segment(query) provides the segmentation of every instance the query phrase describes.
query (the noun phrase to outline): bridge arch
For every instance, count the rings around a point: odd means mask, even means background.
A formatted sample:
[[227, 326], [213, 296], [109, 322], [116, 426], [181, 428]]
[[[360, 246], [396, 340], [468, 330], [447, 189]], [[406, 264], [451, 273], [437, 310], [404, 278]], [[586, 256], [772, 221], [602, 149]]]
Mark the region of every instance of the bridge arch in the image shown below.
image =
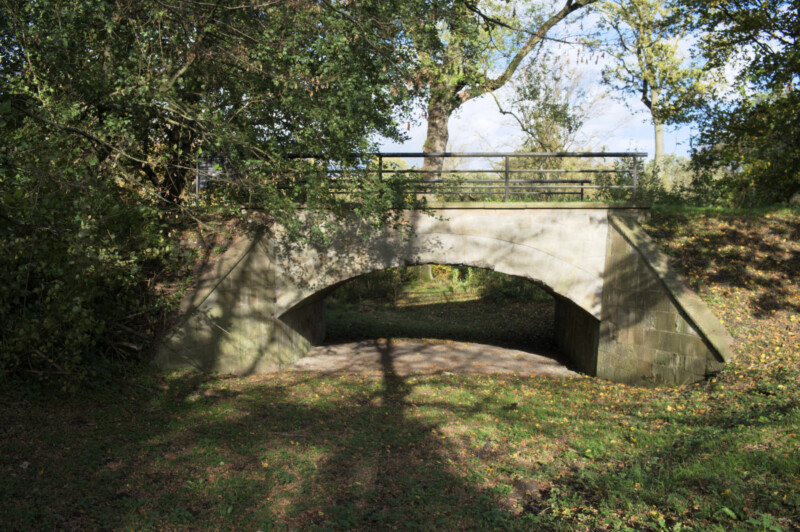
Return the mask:
[[293, 363], [324, 337], [325, 323], [321, 299], [334, 287], [357, 276], [392, 267], [426, 264], [453, 264], [484, 268], [537, 281], [556, 298], [556, 335], [561, 351], [586, 373], [621, 382], [673, 384], [697, 380], [720, 369], [729, 358], [730, 336], [697, 296], [667, 267], [666, 262], [635, 222], [638, 209], [623, 205], [571, 204], [476, 204], [442, 205], [431, 212], [407, 211], [403, 219], [405, 230], [372, 231], [355, 221], [345, 227], [326, 245], [303, 244], [276, 224], [267, 233], [238, 241], [184, 303], [185, 319], [161, 343], [156, 360], [164, 368], [185, 367], [242, 374], [277, 370]]
[[602, 283], [602, 272], [581, 267], [538, 246], [503, 239], [471, 234], [419, 233], [408, 237], [409, 241], [398, 244], [396, 236], [386, 236], [364, 243], [362, 249], [348, 247], [348, 252], [334, 260], [327, 260], [314, 256], [297, 265], [295, 271], [314, 271], [317, 278], [311, 281], [301, 278], [285, 285], [276, 302], [278, 317], [328, 294], [332, 289], [360, 276], [394, 267], [436, 264], [482, 268], [533, 281], [552, 294], [569, 300], [596, 318], [600, 319]]

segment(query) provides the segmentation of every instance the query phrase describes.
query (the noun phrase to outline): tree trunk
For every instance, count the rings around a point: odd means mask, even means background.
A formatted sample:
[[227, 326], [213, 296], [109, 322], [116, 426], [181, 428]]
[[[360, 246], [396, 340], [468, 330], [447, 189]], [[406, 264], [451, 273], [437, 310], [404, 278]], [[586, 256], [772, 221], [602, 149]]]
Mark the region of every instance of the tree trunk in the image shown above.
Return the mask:
[[[426, 140], [423, 146], [423, 152], [428, 153], [441, 153], [446, 151], [449, 138], [448, 125], [449, 117], [454, 108], [446, 104], [444, 98], [432, 95], [427, 108], [427, 133]], [[424, 173], [422, 178], [428, 181], [441, 179], [442, 175], [440, 173], [444, 165], [444, 158], [439, 157], [435, 158], [425, 158], [423, 165], [423, 171], [436, 171], [433, 173]]]
[[654, 120], [655, 148], [654, 162], [655, 168], [655, 172], [658, 178], [662, 180], [662, 176], [664, 169], [664, 131], [665, 127], [663, 123], [657, 120]]
[[[654, 168], [654, 175], [661, 181], [663, 177], [664, 145], [664, 129], [665, 127], [662, 121], [652, 114], [652, 108], [651, 110], [651, 114], [653, 117], [655, 141]], [[659, 99], [659, 95], [658, 90], [651, 88], [651, 97], [652, 107], [656, 109]]]
[[[427, 131], [426, 140], [423, 146], [423, 153], [441, 153], [446, 152], [449, 138], [448, 124], [450, 115], [458, 107], [447, 104], [446, 98], [432, 96], [427, 107]], [[441, 172], [444, 165], [444, 157], [433, 157], [424, 159], [423, 171], [434, 171], [430, 173], [423, 173], [423, 180], [428, 181], [440, 180], [443, 176]], [[432, 282], [433, 278], [431, 265], [425, 265], [421, 267], [425, 279]], [[432, 193], [422, 195], [427, 200], [435, 199]], [[447, 89], [438, 88], [438, 92], [442, 92]]]

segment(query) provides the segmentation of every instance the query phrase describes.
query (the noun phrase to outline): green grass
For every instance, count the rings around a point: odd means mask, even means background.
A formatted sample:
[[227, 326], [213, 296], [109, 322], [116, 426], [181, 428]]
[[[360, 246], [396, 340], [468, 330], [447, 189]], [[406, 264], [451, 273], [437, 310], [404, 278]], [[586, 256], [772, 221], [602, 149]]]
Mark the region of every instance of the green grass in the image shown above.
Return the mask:
[[759, 207], [739, 208], [715, 206], [694, 206], [675, 204], [655, 204], [650, 208], [655, 214], [670, 215], [683, 215], [693, 217], [700, 215], [723, 216], [729, 216], [740, 219], [752, 217], [757, 218], [761, 218], [767, 215], [772, 215], [789, 217], [798, 215], [800, 212], [800, 207], [794, 206], [765, 206]]
[[[647, 227], [734, 334], [736, 359], [713, 381], [677, 388], [634, 388], [589, 378], [565, 379], [498, 376], [423, 376], [401, 378], [388, 367], [381, 377], [288, 374], [238, 378], [185, 373], [165, 375], [147, 369], [112, 388], [87, 390], [76, 396], [25, 395], [20, 391], [5, 391], [1, 399], [0, 520], [5, 530], [90, 529], [403, 530], [501, 529], [538, 530], [797, 530], [800, 521], [800, 217], [790, 212], [743, 217], [655, 212]], [[508, 315], [486, 312], [479, 318], [486, 328], [508, 321]], [[376, 310], [366, 317], [386, 318]]]

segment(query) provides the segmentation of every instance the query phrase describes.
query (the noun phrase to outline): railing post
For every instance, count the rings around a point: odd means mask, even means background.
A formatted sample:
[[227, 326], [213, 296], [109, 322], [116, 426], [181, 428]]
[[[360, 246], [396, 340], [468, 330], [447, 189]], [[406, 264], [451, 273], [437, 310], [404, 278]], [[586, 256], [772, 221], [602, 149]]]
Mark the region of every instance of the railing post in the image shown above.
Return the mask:
[[638, 159], [637, 155], [633, 155], [633, 196], [632, 200], [635, 201], [637, 200], [637, 196], [638, 174]]
[[505, 161], [504, 184], [504, 202], [509, 202], [509, 156], [507, 155], [504, 157]]
[[199, 178], [200, 180], [199, 171], [199, 158], [200, 154], [198, 149], [196, 156], [196, 179], [195, 194], [196, 192], [195, 203], [196, 207], [199, 207], [199, 197], [200, 185]]
[[379, 181], [383, 182], [382, 181], [382, 156], [380, 153], [378, 156], [378, 173]]

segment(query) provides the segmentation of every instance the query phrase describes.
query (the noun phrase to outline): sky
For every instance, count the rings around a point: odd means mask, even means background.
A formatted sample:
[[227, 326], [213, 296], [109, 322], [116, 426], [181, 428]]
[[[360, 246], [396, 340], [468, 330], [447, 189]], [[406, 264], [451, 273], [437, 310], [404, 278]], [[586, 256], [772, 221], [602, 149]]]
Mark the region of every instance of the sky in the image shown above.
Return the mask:
[[[513, 118], [500, 114], [495, 102], [489, 94], [464, 104], [449, 121], [450, 150], [460, 152], [513, 151], [520, 145], [523, 135]], [[582, 131], [588, 140], [587, 145], [593, 149], [608, 151], [638, 151], [648, 153], [651, 159], [654, 152], [654, 136], [652, 123], [645, 112], [633, 113], [624, 103], [609, 98], [604, 101], [596, 115], [588, 119]], [[420, 117], [417, 126], [413, 124], [408, 132], [410, 139], [402, 144], [385, 140], [380, 144], [382, 152], [421, 152], [425, 140], [426, 122]], [[667, 128], [665, 135], [665, 152], [686, 156], [689, 150], [689, 128]], [[631, 107], [636, 109], [644, 106], [632, 98]]]
[[[620, 101], [617, 95], [609, 93], [586, 122], [582, 130], [583, 139], [577, 143], [581, 150], [588, 149], [613, 152], [628, 151], [646, 152], [651, 160], [654, 153], [654, 132], [649, 113], [637, 97], [631, 97], [626, 101]], [[490, 94], [465, 103], [449, 120], [450, 141], [448, 150], [456, 152], [514, 151], [521, 145], [523, 133], [512, 117], [502, 115]], [[380, 143], [381, 152], [421, 152], [425, 139], [426, 124], [420, 113], [416, 124], [412, 124], [408, 132], [410, 139], [402, 144], [385, 140]], [[581, 64], [582, 87], [589, 95], [609, 91], [601, 83], [603, 69], [611, 57], [599, 58], [592, 56], [592, 60]], [[673, 153], [680, 156], [688, 156], [690, 127], [666, 127], [664, 139], [666, 154]], [[575, 66], [579, 46], [553, 45], [555, 55], [562, 58], [571, 57]], [[502, 103], [513, 90], [507, 85], [494, 93]], [[595, 25], [594, 14], [582, 20], [588, 27]]]

